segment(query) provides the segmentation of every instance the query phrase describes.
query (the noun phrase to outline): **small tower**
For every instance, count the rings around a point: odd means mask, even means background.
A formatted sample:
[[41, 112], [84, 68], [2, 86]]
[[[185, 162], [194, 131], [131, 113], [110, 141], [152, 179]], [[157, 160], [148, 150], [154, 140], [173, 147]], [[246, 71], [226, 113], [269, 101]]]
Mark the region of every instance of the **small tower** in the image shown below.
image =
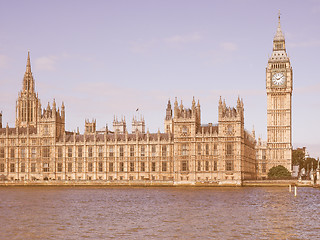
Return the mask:
[[117, 118], [118, 117], [114, 117], [113, 126], [114, 132], [118, 133], [119, 134], [124, 134], [126, 131], [126, 124], [125, 117], [123, 117], [119, 122]]
[[184, 107], [182, 101], [181, 102], [180, 106], [178, 106], [177, 99], [175, 100], [174, 113], [173, 124], [173, 128], [172, 132], [177, 136], [181, 134], [184, 135], [189, 134], [193, 135], [197, 133], [199, 130], [201, 124], [200, 120], [200, 104], [196, 105], [195, 99], [193, 97], [192, 106], [193, 107], [189, 108]]
[[178, 118], [180, 114], [180, 111], [178, 105], [177, 97], [175, 98], [174, 107], [174, 118]]
[[168, 102], [166, 110], [165, 124], [164, 127], [166, 133], [173, 132], [173, 125], [172, 112], [171, 103], [169, 99]]
[[16, 103], [16, 119], [15, 123], [16, 127], [21, 127], [32, 126], [36, 127], [38, 119], [37, 119], [40, 102], [36, 93], [35, 92], [35, 85], [33, 76], [31, 71], [30, 54], [28, 50], [27, 63], [22, 85], [22, 89], [19, 93], [18, 99]]
[[95, 133], [96, 131], [96, 119], [92, 119], [92, 122], [89, 121], [89, 119], [86, 119], [85, 122], [85, 132], [86, 134], [91, 133]]
[[244, 129], [244, 109], [243, 100], [241, 100], [238, 96], [237, 104], [236, 108], [232, 107], [227, 107], [224, 99], [223, 103], [220, 96], [219, 105], [219, 115], [218, 119], [219, 125], [219, 135], [222, 136], [242, 136]]
[[253, 125], [252, 133], [252, 137], [255, 139], [256, 138], [255, 134], [255, 130]]
[[144, 118], [140, 116], [140, 119], [138, 119], [135, 117], [133, 117], [132, 124], [132, 133], [145, 133], [145, 123]]

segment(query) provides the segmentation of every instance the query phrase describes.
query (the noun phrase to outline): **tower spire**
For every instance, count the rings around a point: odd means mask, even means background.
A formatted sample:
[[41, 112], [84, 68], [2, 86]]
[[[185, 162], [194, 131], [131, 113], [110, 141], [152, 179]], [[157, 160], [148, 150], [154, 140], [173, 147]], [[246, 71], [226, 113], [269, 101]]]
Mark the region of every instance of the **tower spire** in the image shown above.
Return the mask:
[[30, 55], [30, 50], [28, 50], [27, 64], [26, 68], [26, 72], [30, 73], [31, 71]]
[[30, 52], [28, 49], [28, 55], [27, 60], [26, 71], [24, 75], [23, 84], [23, 91], [28, 92], [34, 92], [34, 81], [31, 70]]
[[282, 32], [280, 21], [280, 16], [281, 14], [279, 9], [278, 16], [278, 25], [275, 37], [274, 36], [274, 41], [280, 41], [284, 40], [283, 41], [285, 40], [284, 36]]

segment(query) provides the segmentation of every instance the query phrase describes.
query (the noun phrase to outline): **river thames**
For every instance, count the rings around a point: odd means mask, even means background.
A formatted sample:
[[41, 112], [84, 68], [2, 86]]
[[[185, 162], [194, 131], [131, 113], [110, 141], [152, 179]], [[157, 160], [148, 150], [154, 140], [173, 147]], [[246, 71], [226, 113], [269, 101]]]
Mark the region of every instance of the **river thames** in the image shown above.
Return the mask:
[[248, 188], [196, 188], [190, 187], [182, 188], [167, 188], [161, 187], [157, 188], [97, 187], [0, 187], [0, 239], [320, 239], [320, 190], [312, 188], [298, 188], [297, 198], [284, 187]]

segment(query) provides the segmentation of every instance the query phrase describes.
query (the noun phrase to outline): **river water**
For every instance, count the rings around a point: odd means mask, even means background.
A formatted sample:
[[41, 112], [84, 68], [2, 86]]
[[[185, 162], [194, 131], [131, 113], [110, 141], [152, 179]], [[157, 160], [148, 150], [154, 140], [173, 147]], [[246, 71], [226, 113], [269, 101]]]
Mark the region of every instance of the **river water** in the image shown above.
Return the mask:
[[281, 187], [255, 188], [194, 188], [190, 187], [182, 188], [168, 188], [160, 187], [156, 188], [96, 187], [0, 187], [0, 239], [320, 239], [320, 189], [306, 188], [298, 188], [298, 196], [294, 197], [293, 193], [289, 193], [288, 188]]

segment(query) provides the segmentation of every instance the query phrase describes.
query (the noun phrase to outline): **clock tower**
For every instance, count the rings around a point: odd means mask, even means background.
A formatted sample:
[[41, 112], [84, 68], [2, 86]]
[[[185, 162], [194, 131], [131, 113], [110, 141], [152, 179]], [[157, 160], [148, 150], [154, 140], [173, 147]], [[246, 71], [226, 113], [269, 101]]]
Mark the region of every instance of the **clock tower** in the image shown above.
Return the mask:
[[273, 51], [271, 57], [269, 58], [266, 70], [267, 109], [267, 171], [274, 166], [281, 165], [285, 167], [291, 172], [292, 152], [292, 101], [293, 79], [292, 69], [289, 58], [286, 52], [285, 39], [281, 29], [280, 20], [280, 14], [279, 12], [277, 30], [273, 40]]

